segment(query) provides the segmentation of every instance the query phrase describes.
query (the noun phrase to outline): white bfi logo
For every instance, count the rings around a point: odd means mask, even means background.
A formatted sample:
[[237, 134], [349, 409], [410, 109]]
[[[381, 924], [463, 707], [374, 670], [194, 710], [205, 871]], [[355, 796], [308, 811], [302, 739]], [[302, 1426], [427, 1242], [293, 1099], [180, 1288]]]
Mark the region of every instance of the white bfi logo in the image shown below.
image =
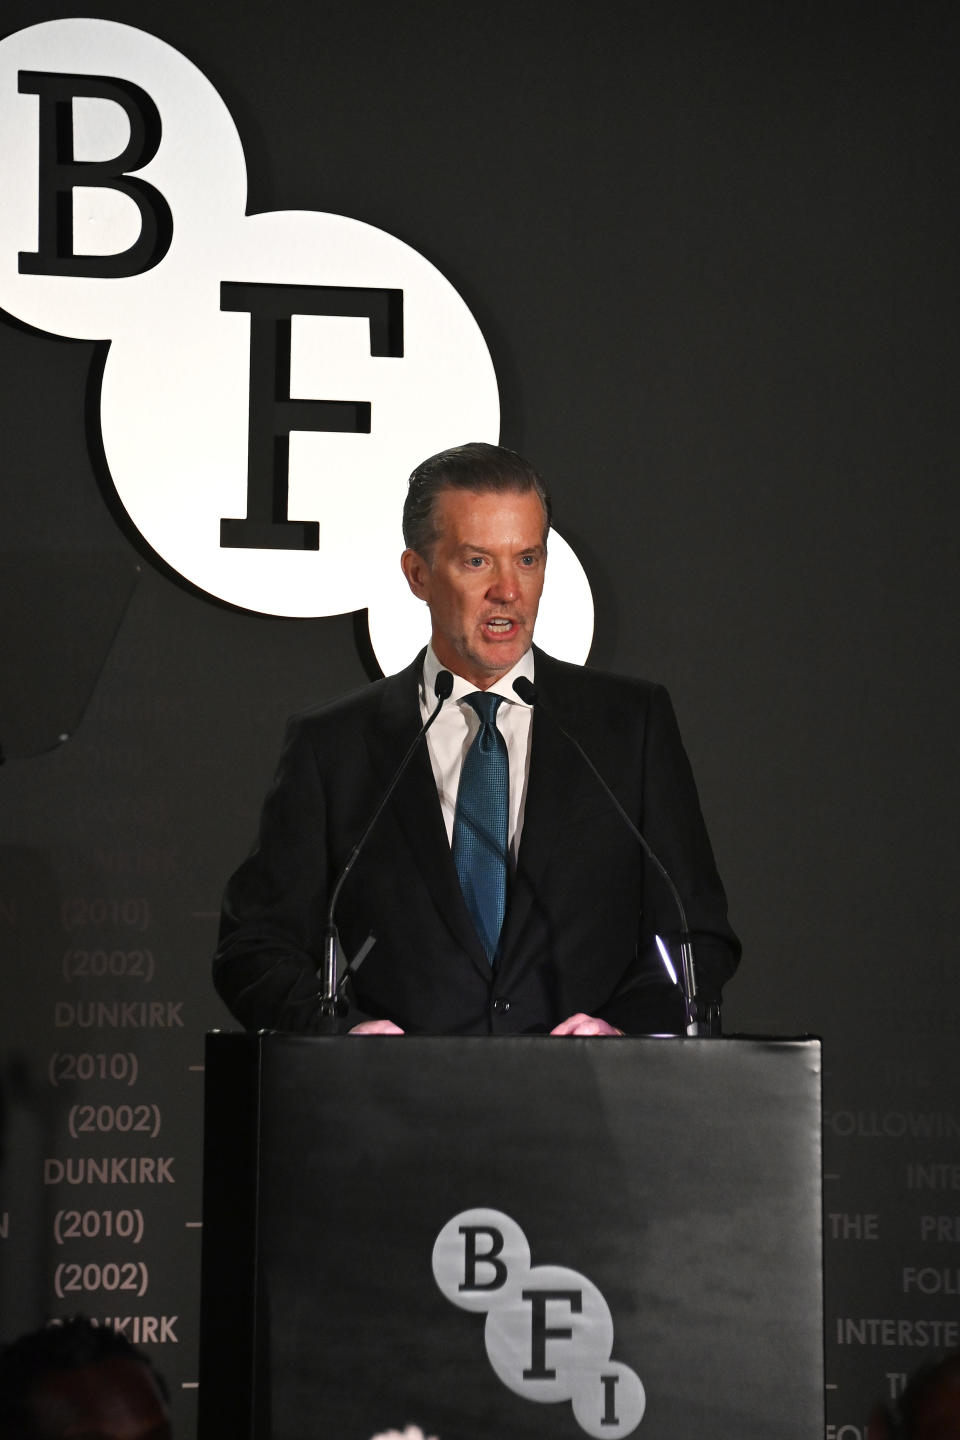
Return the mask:
[[553, 1265], [532, 1267], [529, 1245], [522, 1229], [505, 1213], [479, 1207], [456, 1215], [440, 1231], [433, 1250], [433, 1272], [440, 1291], [461, 1309], [487, 1312], [483, 1339], [492, 1369], [509, 1389], [526, 1399], [539, 1402], [570, 1401], [578, 1424], [589, 1436], [627, 1436], [642, 1421], [646, 1395], [638, 1375], [626, 1365], [612, 1360], [613, 1323], [606, 1301], [594, 1284], [575, 1271]]
[[[144, 32], [112, 22], [74, 18], [38, 24], [0, 41], [0, 306], [31, 326], [58, 335], [111, 341], [101, 382], [102, 447], [112, 483], [133, 524], [158, 555], [198, 588], [245, 609], [284, 616], [322, 616], [369, 608], [371, 638], [384, 670], [406, 663], [426, 629], [425, 612], [409, 594], [399, 572], [399, 517], [407, 476], [418, 461], [452, 444], [499, 437], [499, 398], [493, 366], [482, 333], [461, 297], [431, 264], [399, 239], [352, 218], [308, 211], [248, 214], [244, 152], [231, 115], [209, 81], [179, 52]], [[585, 660], [592, 632], [592, 600], [584, 572], [569, 546], [553, 534], [539, 640], [564, 659]], [[329, 137], [317, 137], [318, 162]]]

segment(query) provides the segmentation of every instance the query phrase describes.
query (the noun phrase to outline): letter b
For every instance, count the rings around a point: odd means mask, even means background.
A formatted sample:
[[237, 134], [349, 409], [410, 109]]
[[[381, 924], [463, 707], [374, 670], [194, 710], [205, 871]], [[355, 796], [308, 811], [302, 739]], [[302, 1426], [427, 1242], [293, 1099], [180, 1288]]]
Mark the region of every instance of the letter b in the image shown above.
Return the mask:
[[[19, 273], [117, 279], [141, 274], [157, 265], [169, 249], [173, 232], [173, 219], [167, 201], [154, 186], [127, 173], [147, 165], [159, 148], [162, 124], [155, 103], [141, 87], [117, 78], [31, 71], [19, 71], [19, 92], [39, 96], [38, 250], [19, 253]], [[132, 246], [118, 254], [78, 255], [74, 253], [73, 190], [84, 187], [109, 188], [124, 194], [139, 208], [141, 233]], [[124, 110], [130, 125], [130, 140], [121, 154], [110, 160], [79, 161], [74, 156], [73, 100], [80, 97], [113, 101]]]
[[528, 1276], [530, 1265], [530, 1251], [523, 1231], [507, 1214], [491, 1208], [478, 1207], [458, 1213], [446, 1223], [435, 1241], [432, 1260], [434, 1277], [438, 1286], [447, 1299], [462, 1309], [476, 1312], [495, 1311], [509, 1302], [510, 1295]]
[[[508, 1273], [506, 1265], [499, 1257], [504, 1249], [504, 1236], [500, 1231], [492, 1227], [462, 1225], [459, 1232], [464, 1236], [463, 1267], [463, 1279], [459, 1287], [460, 1291], [488, 1291], [500, 1289], [506, 1282]], [[483, 1281], [477, 1279], [478, 1263], [492, 1270], [492, 1276]], [[477, 1240], [479, 1236], [485, 1236], [491, 1241], [489, 1250], [478, 1253]]]

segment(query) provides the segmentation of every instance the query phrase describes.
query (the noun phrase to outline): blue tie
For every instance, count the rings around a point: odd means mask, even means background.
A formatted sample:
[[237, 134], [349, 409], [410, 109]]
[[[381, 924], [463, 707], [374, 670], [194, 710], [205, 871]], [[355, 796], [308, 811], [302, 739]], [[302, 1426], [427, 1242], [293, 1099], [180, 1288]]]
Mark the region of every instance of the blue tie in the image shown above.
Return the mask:
[[496, 713], [503, 696], [475, 691], [464, 698], [479, 715], [481, 727], [464, 759], [459, 783], [453, 833], [452, 853], [466, 903], [491, 965], [495, 957], [506, 906], [509, 787], [509, 764], [505, 740], [496, 725]]

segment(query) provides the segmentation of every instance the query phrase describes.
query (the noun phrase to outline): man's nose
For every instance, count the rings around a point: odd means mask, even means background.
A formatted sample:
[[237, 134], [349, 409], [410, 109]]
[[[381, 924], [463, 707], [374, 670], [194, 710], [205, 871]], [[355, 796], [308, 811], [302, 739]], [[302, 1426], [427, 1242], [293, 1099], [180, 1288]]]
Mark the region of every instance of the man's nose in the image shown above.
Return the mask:
[[517, 577], [512, 567], [506, 566], [499, 566], [494, 570], [487, 593], [488, 598], [505, 603], [512, 602], [518, 598], [520, 591]]

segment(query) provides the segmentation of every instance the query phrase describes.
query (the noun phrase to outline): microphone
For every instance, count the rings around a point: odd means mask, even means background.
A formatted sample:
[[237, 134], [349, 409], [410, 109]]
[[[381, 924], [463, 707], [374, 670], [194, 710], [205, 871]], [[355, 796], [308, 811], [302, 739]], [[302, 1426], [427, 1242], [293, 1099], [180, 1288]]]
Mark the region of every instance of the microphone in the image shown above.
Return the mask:
[[521, 700], [545, 714], [574, 748], [594, 776], [644, 853], [663, 879], [676, 906], [681, 926], [680, 949], [682, 983], [680, 987], [684, 996], [686, 1019], [686, 1035], [691, 1036], [707, 1036], [714, 1033], [710, 1019], [701, 1019], [697, 998], [696, 976], [692, 944], [683, 903], [673, 879], [582, 746], [567, 730], [551, 708], [542, 701], [534, 684], [526, 677], [520, 676], [513, 683], [513, 689]]
[[356, 965], [368, 952], [374, 939], [370, 936], [357, 958], [347, 964], [341, 983], [337, 981], [338, 958], [340, 950], [339, 934], [334, 917], [336, 905], [343, 885], [418, 747], [439, 714], [442, 707], [452, 692], [454, 679], [450, 671], [441, 668], [436, 677], [434, 691], [437, 704], [409, 746], [379, 803], [348, 857], [331, 892], [324, 935], [324, 950], [322, 967], [317, 976], [322, 982], [319, 1012], [321, 1017], [340, 1017], [347, 1013], [347, 1007], [339, 993], [343, 983], [352, 972]]

